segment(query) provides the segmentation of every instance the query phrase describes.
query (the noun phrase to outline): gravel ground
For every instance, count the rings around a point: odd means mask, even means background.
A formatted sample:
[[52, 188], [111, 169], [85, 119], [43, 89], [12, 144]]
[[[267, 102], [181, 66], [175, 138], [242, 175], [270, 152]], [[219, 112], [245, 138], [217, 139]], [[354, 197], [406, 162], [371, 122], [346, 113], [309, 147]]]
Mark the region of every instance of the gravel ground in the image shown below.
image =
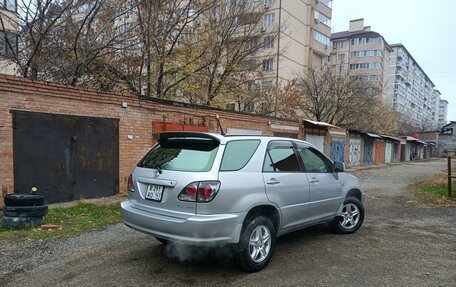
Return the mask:
[[[129, 229], [121, 224], [71, 238], [36, 241], [0, 242], [0, 286], [187, 286], [191, 285], [206, 286], [295, 286], [456, 286], [456, 208], [418, 208], [409, 185], [431, 178], [445, 170], [446, 163], [442, 160], [407, 163], [354, 171], [355, 175], [359, 177], [366, 192], [366, 219], [362, 228], [355, 235], [332, 235], [324, 224], [287, 235], [278, 239], [273, 259], [264, 271], [252, 274], [240, 272], [227, 249], [205, 250], [200, 248], [184, 249], [178, 246], [165, 247], [151, 237]], [[175, 257], [177, 250], [181, 256]]]

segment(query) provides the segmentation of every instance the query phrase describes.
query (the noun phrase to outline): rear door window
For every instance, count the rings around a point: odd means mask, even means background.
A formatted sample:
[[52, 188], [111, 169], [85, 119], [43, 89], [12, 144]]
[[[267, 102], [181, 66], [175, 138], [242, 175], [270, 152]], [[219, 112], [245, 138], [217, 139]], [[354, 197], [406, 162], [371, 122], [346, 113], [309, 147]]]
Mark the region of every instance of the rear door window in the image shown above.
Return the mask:
[[253, 155], [260, 144], [260, 140], [232, 140], [234, 141], [229, 141], [226, 145], [224, 153], [221, 164], [220, 171], [234, 171], [242, 169], [250, 160]]
[[138, 164], [137, 167], [150, 168], [157, 168], [165, 170], [181, 171], [202, 172], [210, 171], [219, 147], [219, 142], [213, 140], [203, 139], [170, 138], [162, 140], [150, 151], [146, 155]]
[[271, 142], [268, 147], [266, 154], [263, 168], [263, 172], [300, 172], [301, 170], [295, 151], [291, 142], [280, 142]]

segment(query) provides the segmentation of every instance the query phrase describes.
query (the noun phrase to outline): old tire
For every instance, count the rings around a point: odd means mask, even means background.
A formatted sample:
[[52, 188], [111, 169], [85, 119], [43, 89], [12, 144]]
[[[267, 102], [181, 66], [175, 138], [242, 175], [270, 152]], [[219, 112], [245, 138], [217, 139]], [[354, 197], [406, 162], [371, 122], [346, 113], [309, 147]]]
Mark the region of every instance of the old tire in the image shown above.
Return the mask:
[[29, 227], [33, 227], [41, 225], [43, 222], [43, 217], [15, 217], [3, 216], [2, 223], [3, 227], [10, 229], [16, 229]]
[[242, 228], [240, 240], [237, 247], [236, 253], [242, 269], [248, 272], [256, 272], [264, 269], [272, 258], [276, 240], [276, 231], [273, 224], [270, 219], [264, 216], [251, 216], [246, 219], [243, 228]]
[[5, 206], [40, 206], [44, 205], [44, 197], [43, 195], [31, 194], [9, 194], [5, 196], [4, 201]]
[[340, 234], [351, 234], [356, 232], [361, 226], [364, 220], [364, 208], [362, 204], [358, 198], [352, 197], [347, 197], [343, 204], [342, 215], [335, 218], [330, 224], [331, 228], [332, 228], [333, 232]]
[[42, 205], [44, 206], [4, 206], [4, 208], [3, 212], [4, 216], [13, 217], [42, 217], [46, 215], [48, 210], [48, 206], [46, 205]]

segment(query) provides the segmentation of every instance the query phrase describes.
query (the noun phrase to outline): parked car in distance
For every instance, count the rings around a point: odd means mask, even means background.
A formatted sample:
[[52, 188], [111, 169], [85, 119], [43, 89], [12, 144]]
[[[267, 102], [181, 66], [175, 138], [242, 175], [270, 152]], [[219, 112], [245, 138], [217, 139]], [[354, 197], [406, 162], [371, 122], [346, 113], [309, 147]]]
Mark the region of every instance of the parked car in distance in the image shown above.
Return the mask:
[[295, 139], [263, 136], [225, 136], [216, 134], [183, 132], [158, 133], [158, 142], [139, 162], [128, 179], [128, 199], [121, 204], [123, 222], [131, 228], [154, 236], [164, 244], [170, 241], [194, 245], [218, 245], [231, 244], [241, 267], [251, 273], [265, 268], [272, 257], [277, 237], [293, 231], [317, 224], [328, 223], [336, 233], [347, 234], [357, 232], [364, 220], [363, 193], [357, 178], [344, 172], [344, 163], [334, 163], [309, 143]]

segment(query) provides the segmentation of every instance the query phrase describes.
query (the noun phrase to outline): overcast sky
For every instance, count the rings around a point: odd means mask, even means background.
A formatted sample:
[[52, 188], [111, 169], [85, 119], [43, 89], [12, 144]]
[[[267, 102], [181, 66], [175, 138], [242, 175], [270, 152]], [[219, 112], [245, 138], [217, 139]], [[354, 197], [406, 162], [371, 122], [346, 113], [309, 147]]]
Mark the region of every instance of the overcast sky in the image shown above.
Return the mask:
[[332, 21], [333, 32], [348, 30], [349, 21], [353, 19], [364, 18], [364, 26], [371, 26], [372, 30], [381, 34], [389, 44], [402, 43], [407, 49], [442, 94], [441, 98], [449, 101], [447, 121], [456, 121], [456, 13], [456, 0], [437, 0], [429, 1], [407, 0], [334, 0], [332, 6], [333, 10]]

